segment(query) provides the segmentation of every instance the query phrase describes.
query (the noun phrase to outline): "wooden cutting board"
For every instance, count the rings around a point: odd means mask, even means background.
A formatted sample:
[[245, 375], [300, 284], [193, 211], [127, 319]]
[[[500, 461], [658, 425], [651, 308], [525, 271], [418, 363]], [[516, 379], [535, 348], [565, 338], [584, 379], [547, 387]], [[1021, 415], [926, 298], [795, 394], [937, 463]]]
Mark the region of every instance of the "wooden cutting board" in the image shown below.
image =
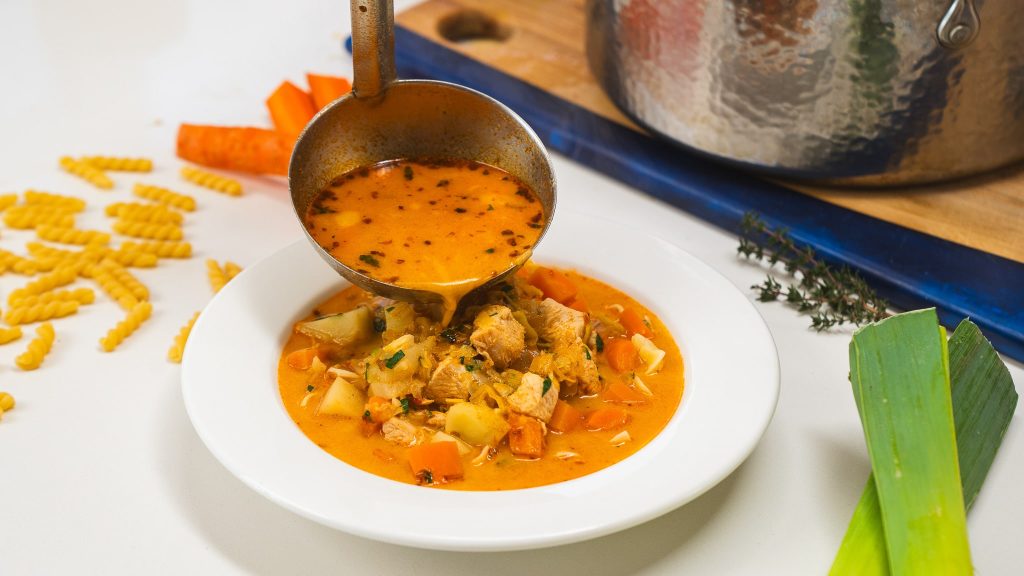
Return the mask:
[[[895, 308], [908, 309], [936, 306], [944, 323], [949, 327], [970, 316], [1001, 351], [1024, 362], [1024, 167], [1012, 168], [966, 181], [927, 187], [880, 190], [836, 190], [766, 179], [704, 158], [653, 137], [632, 123], [608, 100], [589, 71], [585, 58], [583, 0], [428, 0], [396, 16], [396, 63], [401, 77], [439, 79], [466, 85], [498, 98], [522, 116], [550, 148], [725, 229], [736, 232], [745, 212], [758, 212], [771, 226], [788, 228], [794, 239], [815, 249], [827, 261], [856, 268]], [[478, 38], [465, 38], [475, 21]]]
[[[583, 0], [518, 1], [514, 0], [430, 0], [397, 15], [398, 24], [448, 49], [455, 51], [575, 104], [599, 116], [638, 131], [643, 131], [625, 117], [607, 97], [589, 72], [584, 51], [584, 29]], [[1017, 167], [969, 180], [935, 186], [881, 190], [840, 190], [786, 183], [790, 187], [825, 201], [902, 226], [1024, 263], [1024, 167]], [[448, 25], [468, 10], [477, 10], [493, 18], [498, 24], [497, 36], [508, 35], [501, 40], [448, 41], [441, 33], [442, 23], [448, 18]]]

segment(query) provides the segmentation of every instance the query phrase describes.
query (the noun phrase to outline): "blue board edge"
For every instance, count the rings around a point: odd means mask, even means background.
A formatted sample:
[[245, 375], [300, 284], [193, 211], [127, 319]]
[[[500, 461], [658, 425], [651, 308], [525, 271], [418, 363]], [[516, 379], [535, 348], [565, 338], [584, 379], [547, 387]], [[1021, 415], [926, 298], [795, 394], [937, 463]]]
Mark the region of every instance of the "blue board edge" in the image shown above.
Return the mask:
[[1024, 264], [895, 225], [828, 203], [719, 164], [593, 114], [584, 109], [398, 26], [395, 31], [397, 64], [401, 77], [424, 77], [460, 83], [496, 97], [522, 116], [550, 148], [731, 232], [738, 232], [743, 213], [757, 211], [770, 226], [788, 228], [794, 240], [811, 246], [828, 261], [849, 266], [859, 271], [883, 297], [902, 310], [935, 306], [944, 325], [954, 326], [965, 317], [971, 318], [1002, 353], [1024, 362]]

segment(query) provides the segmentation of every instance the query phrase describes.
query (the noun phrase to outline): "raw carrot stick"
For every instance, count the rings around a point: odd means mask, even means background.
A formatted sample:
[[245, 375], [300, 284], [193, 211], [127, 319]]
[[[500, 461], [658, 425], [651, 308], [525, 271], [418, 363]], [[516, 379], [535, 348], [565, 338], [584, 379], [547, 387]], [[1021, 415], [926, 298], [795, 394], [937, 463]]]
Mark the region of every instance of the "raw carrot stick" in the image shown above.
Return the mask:
[[179, 129], [177, 139], [177, 155], [185, 160], [208, 167], [255, 173], [286, 175], [292, 148], [294, 142], [284, 138], [275, 131], [261, 128], [217, 126], [182, 124]]
[[643, 394], [632, 388], [619, 379], [611, 383], [604, 391], [603, 396], [606, 401], [625, 404], [631, 404], [644, 403], [646, 399]]
[[443, 441], [425, 443], [412, 447], [409, 451], [409, 461], [413, 474], [421, 478], [425, 482], [436, 482], [446, 479], [457, 478], [463, 476], [463, 467], [456, 443], [452, 441]]
[[641, 315], [634, 309], [634, 308], [626, 307], [620, 315], [619, 320], [625, 330], [630, 337], [635, 334], [640, 334], [648, 338], [652, 338], [653, 334]]
[[351, 85], [348, 80], [342, 77], [329, 76], [307, 73], [307, 79], [316, 109], [321, 109], [330, 103], [351, 91]]
[[541, 290], [546, 298], [551, 298], [556, 301], [564, 304], [572, 300], [576, 295], [578, 290], [574, 283], [566, 276], [559, 271], [542, 267], [538, 267], [532, 274], [530, 278], [529, 283]]
[[556, 432], [563, 433], [572, 432], [580, 423], [582, 419], [582, 414], [574, 407], [562, 400], [558, 400], [555, 406], [551, 417], [548, 423], [548, 428]]
[[612, 407], [603, 407], [589, 414], [586, 421], [586, 428], [591, 431], [609, 430], [615, 428], [620, 427], [626, 424], [628, 420], [628, 415], [623, 409]]
[[639, 363], [639, 358], [635, 347], [630, 339], [622, 338], [609, 338], [604, 341], [604, 354], [610, 367], [618, 372], [626, 372], [635, 369]]
[[288, 354], [286, 358], [286, 362], [289, 367], [298, 370], [308, 370], [319, 353], [319, 346], [316, 345], [296, 350]]
[[510, 451], [515, 455], [531, 458], [538, 458], [543, 455], [544, 447], [544, 433], [542, 423], [535, 418], [512, 412], [508, 420], [510, 427], [508, 434]]
[[309, 94], [288, 81], [283, 81], [265, 102], [267, 106], [276, 129], [283, 137], [293, 142], [316, 112], [313, 101]]

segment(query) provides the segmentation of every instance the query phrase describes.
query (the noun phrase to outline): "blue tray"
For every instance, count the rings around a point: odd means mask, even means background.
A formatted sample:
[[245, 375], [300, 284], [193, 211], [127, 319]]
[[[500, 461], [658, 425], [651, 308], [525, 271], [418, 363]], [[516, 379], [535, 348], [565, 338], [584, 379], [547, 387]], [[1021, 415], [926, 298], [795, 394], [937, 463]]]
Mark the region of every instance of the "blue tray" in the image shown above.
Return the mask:
[[945, 325], [952, 326], [969, 316], [1003, 354], [1024, 362], [1024, 264], [895, 225], [828, 203], [719, 164], [608, 120], [399, 26], [395, 30], [397, 66], [401, 77], [438, 79], [462, 84], [496, 97], [521, 115], [534, 129], [548, 147], [724, 229], [737, 233], [744, 213], [754, 210], [772, 227], [787, 227], [795, 241], [812, 247], [829, 262], [851, 266], [897, 308], [908, 309], [936, 306]]

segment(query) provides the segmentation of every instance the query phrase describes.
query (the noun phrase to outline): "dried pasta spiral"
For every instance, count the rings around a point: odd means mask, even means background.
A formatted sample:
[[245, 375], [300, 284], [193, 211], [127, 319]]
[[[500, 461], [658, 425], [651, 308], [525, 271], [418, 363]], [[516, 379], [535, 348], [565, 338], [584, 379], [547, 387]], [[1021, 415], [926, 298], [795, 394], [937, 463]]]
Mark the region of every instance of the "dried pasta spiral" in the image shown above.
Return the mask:
[[23, 275], [30, 276], [35, 274], [41, 269], [35, 262], [8, 251], [0, 249], [0, 266], [7, 270]]
[[55, 339], [55, 332], [51, 323], [47, 322], [36, 328], [36, 337], [29, 344], [25, 352], [15, 358], [15, 362], [18, 367], [24, 370], [34, 370], [39, 368], [44, 359], [51, 349]]
[[0, 211], [3, 211], [16, 204], [18, 200], [18, 195], [13, 193], [7, 194], [0, 195]]
[[49, 302], [31, 305], [16, 305], [8, 309], [4, 315], [4, 321], [12, 325], [16, 325], [41, 321], [64, 317], [76, 313], [79, 307], [79, 302], [72, 300], [54, 300]]
[[14, 306], [19, 307], [33, 306], [56, 301], [72, 301], [82, 304], [92, 304], [95, 300], [95, 292], [89, 288], [78, 288], [71, 290], [55, 290], [32, 296], [25, 297], [15, 302]]
[[161, 224], [180, 224], [184, 221], [181, 214], [162, 205], [158, 205], [135, 203], [113, 203], [104, 208], [107, 216], [116, 217], [126, 220], [131, 220], [149, 222]]
[[93, 281], [112, 299], [125, 310], [132, 310], [139, 301], [128, 287], [119, 281], [110, 270], [99, 265], [94, 265], [88, 268], [88, 273]]
[[173, 362], [177, 363], [181, 362], [185, 346], [193, 326], [199, 316], [200, 312], [195, 312], [189, 321], [183, 326], [175, 337], [172, 345], [168, 351], [168, 359]]
[[137, 300], [145, 300], [149, 298], [149, 291], [146, 286], [120, 264], [113, 260], [108, 258], [101, 261], [100, 266], [106, 270], [132, 294]]
[[45, 205], [32, 205], [30, 206], [15, 206], [4, 211], [3, 221], [8, 227], [16, 229], [30, 229], [42, 225], [49, 225], [66, 228], [73, 227], [75, 223], [74, 214], [64, 209]]
[[109, 189], [113, 188], [113, 181], [101, 170], [94, 167], [88, 163], [76, 160], [68, 156], [60, 157], [60, 166], [66, 171], [71, 174], [79, 177], [99, 188], [104, 189]]
[[191, 211], [195, 210], [196, 204], [193, 197], [177, 193], [165, 188], [138, 183], [133, 187], [133, 192], [136, 196], [150, 200], [187, 211]]
[[100, 341], [102, 349], [107, 352], [111, 352], [129, 336], [138, 329], [141, 324], [149, 317], [152, 311], [152, 306], [149, 301], [140, 302], [133, 306], [124, 319], [108, 332]]
[[239, 274], [243, 269], [237, 264], [233, 262], [229, 261], [225, 261], [223, 269], [229, 281]]
[[86, 246], [83, 250], [76, 251], [64, 250], [48, 246], [38, 242], [30, 242], [26, 245], [30, 254], [36, 259], [32, 261], [41, 270], [50, 270], [62, 264], [78, 264], [83, 267], [100, 259], [111, 250], [100, 246]]
[[153, 242], [136, 243], [134, 242], [125, 242], [121, 244], [121, 250], [130, 251], [141, 252], [154, 255], [160, 258], [189, 258], [192, 254], [192, 247], [190, 243], [186, 242], [170, 242], [157, 241]]
[[8, 300], [8, 304], [14, 305], [21, 299], [29, 296], [38, 295], [53, 289], [67, 285], [73, 282], [77, 277], [81, 267], [76, 264], [63, 264], [55, 269], [51, 272], [42, 276], [20, 288], [13, 291], [9, 294]]
[[120, 264], [127, 267], [146, 268], [151, 268], [156, 266], [158, 262], [158, 258], [155, 254], [132, 250], [128, 250], [123, 245], [120, 250], [109, 253], [107, 257]]
[[209, 282], [214, 293], [219, 292], [226, 284], [230, 280], [227, 274], [219, 265], [216, 260], [208, 259], [206, 263], [207, 267], [207, 273]]
[[185, 179], [198, 185], [212, 190], [235, 196], [241, 195], [243, 191], [241, 184], [236, 180], [189, 166], [184, 166], [181, 170], [181, 176]]
[[36, 234], [41, 239], [64, 244], [83, 245], [96, 245], [109, 243], [110, 239], [110, 234], [101, 231], [77, 229], [73, 228], [62, 228], [46, 225], [41, 225], [36, 227]]
[[152, 161], [147, 158], [117, 157], [108, 156], [85, 156], [81, 160], [96, 168], [102, 170], [116, 171], [149, 172], [152, 170]]
[[15, 327], [4, 328], [0, 328], [0, 345], [8, 344], [22, 338], [22, 331], [20, 327], [14, 326]]
[[113, 223], [113, 230], [122, 235], [140, 238], [156, 240], [181, 240], [183, 236], [181, 228], [172, 224], [158, 224], [147, 222], [124, 220], [119, 220]]
[[86, 207], [86, 202], [80, 198], [34, 190], [30, 189], [25, 191], [24, 196], [26, 206], [48, 206], [71, 212], [82, 212]]

